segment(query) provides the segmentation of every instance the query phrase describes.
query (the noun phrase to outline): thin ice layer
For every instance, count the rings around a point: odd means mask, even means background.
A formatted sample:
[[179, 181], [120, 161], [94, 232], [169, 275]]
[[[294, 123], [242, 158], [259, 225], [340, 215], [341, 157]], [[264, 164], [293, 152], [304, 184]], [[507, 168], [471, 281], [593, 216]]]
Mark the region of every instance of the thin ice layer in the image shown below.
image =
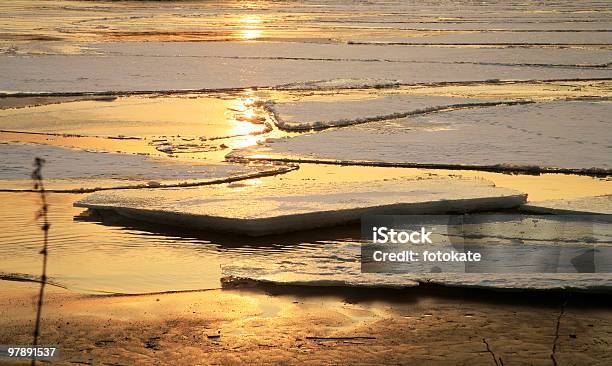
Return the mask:
[[362, 41], [367, 42], [371, 40], [374, 43], [426, 44], [491, 45], [503, 44], [514, 45], [588, 45], [592, 44], [599, 45], [608, 45], [610, 41], [610, 37], [608, 32], [548, 32], [544, 31], [524, 32], [507, 32], [503, 31], [471, 32], [441, 32], [437, 34], [414, 34], [386, 36], [367, 36], [355, 37], [350, 40], [353, 42], [358, 42]]
[[294, 102], [274, 103], [269, 103], [268, 108], [274, 113], [277, 124], [280, 128], [288, 130], [304, 130], [346, 125], [395, 118], [420, 111], [433, 110], [453, 106], [475, 104], [485, 102], [484, 100], [465, 98], [460, 98], [440, 96], [422, 96], [395, 94], [388, 94], [376, 98], [366, 99], [361, 98], [334, 100], [302, 100]]
[[[238, 287], [255, 283], [264, 283], [280, 285], [372, 287], [385, 287], [400, 288], [417, 286], [421, 284], [433, 283], [449, 286], [506, 289], [561, 290], [568, 289], [599, 292], [612, 290], [612, 273], [554, 273], [553, 266], [543, 272], [541, 264], [562, 257], [565, 249], [583, 247], [588, 250], [595, 243], [610, 249], [610, 229], [602, 222], [595, 230], [591, 221], [551, 216], [514, 216], [514, 220], [507, 220], [501, 215], [499, 221], [491, 221], [474, 227], [482, 236], [470, 237], [470, 242], [480, 242], [487, 247], [498, 248], [509, 247], [532, 248], [535, 257], [520, 261], [511, 255], [489, 263], [494, 265], [483, 273], [466, 273], [466, 264], [414, 262], [404, 263], [403, 270], [395, 273], [364, 273], [360, 260], [362, 243], [358, 241], [320, 242], [320, 252], [295, 253], [287, 251], [280, 262], [264, 257], [241, 258], [238, 262], [224, 265], [222, 284], [227, 287]], [[432, 240], [436, 243], [448, 242], [446, 227], [437, 227], [433, 231]], [[440, 267], [444, 268], [443, 273], [435, 273]], [[585, 242], [585, 233], [589, 233], [589, 239]], [[531, 230], [534, 224], [539, 228], [535, 231]], [[599, 263], [601, 269], [610, 267]], [[542, 255], [553, 254], [548, 257], [537, 257]], [[393, 264], [388, 264], [388, 268], [392, 268]]]
[[363, 214], [414, 214], [460, 212], [509, 208], [525, 203], [526, 195], [510, 189], [497, 188], [487, 180], [425, 176], [417, 178], [401, 178], [355, 182], [286, 181], [274, 184], [255, 182], [251, 184], [240, 184], [200, 187], [192, 189], [166, 189], [143, 192], [133, 191], [117, 191], [94, 194], [76, 203], [77, 207], [114, 210], [119, 214], [142, 220], [188, 227], [196, 229], [220, 231], [251, 235], [264, 235], [358, 222]]
[[379, 162], [410, 165], [423, 165], [455, 167], [512, 167], [562, 169], [579, 172], [594, 168], [608, 171], [612, 170], [612, 144], [609, 117], [612, 113], [612, 104], [608, 101], [560, 101], [556, 102], [509, 106], [501, 106], [440, 112], [397, 120], [375, 122], [286, 139], [275, 140], [267, 145], [241, 151], [237, 155], [246, 156], [313, 160], [322, 159]]
[[349, 270], [347, 265], [341, 265], [333, 272], [316, 273], [309, 270], [296, 272], [291, 260], [281, 266], [266, 267], [250, 266], [241, 264], [223, 267], [223, 274], [222, 283], [224, 287], [239, 287], [258, 283], [263, 284], [314, 286], [332, 286], [378, 288], [401, 288], [414, 287], [420, 284], [437, 284], [452, 287], [467, 287], [506, 290], [510, 289], [533, 290], [570, 290], [596, 292], [609, 292], [612, 287], [612, 274], [488, 274], [459, 274], [455, 273], [437, 274], [365, 274], [360, 272], [359, 267]]
[[37, 156], [46, 160], [42, 173], [46, 188], [52, 190], [91, 190], [118, 187], [138, 187], [204, 183], [208, 181], [221, 180], [243, 175], [255, 176], [277, 170], [273, 168], [255, 167], [226, 163], [208, 164], [174, 161], [168, 159], [154, 158], [138, 155], [85, 151], [36, 144], [0, 143], [0, 190], [24, 190], [31, 189], [30, 177], [33, 167], [33, 161]]
[[551, 200], [535, 202], [530, 202], [522, 206], [521, 209], [528, 212], [559, 214], [597, 214], [612, 215], [612, 195], [605, 195], [601, 196], [585, 197], [574, 199], [567, 199]]

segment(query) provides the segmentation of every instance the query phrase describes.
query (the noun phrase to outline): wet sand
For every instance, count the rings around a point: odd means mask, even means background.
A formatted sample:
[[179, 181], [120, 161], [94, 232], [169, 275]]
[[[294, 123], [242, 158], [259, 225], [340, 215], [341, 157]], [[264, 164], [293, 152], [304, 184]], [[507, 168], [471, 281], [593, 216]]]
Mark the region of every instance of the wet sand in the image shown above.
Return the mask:
[[[57, 364], [221, 364], [225, 365], [242, 364], [402, 364], [537, 365], [551, 365], [553, 352], [557, 364], [609, 364], [612, 360], [609, 348], [612, 341], [612, 314], [609, 297], [582, 294], [506, 293], [432, 287], [399, 291], [274, 287], [255, 289], [231, 289], [129, 296], [96, 296], [79, 294], [48, 286], [43, 318], [42, 344], [59, 344], [62, 358]], [[0, 281], [0, 307], [4, 310], [0, 322], [0, 344], [30, 343], [38, 285], [33, 283]]]

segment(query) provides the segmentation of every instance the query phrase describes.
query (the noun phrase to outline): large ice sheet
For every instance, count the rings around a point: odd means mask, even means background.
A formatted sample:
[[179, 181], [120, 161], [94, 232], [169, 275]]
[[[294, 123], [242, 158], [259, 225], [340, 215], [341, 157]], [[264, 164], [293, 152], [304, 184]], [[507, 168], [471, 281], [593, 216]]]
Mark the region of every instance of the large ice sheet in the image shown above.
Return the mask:
[[301, 100], [294, 102], [272, 103], [267, 104], [268, 109], [274, 113], [278, 127], [287, 130], [301, 130], [318, 129], [337, 126], [343, 126], [360, 123], [396, 118], [415, 113], [440, 109], [452, 106], [463, 106], [482, 103], [491, 103], [491, 100], [474, 99], [439, 96], [422, 96], [395, 94], [389, 94], [374, 98], [349, 98], [337, 100], [333, 98], [325, 100]]
[[[286, 139], [274, 140], [266, 146], [261, 146], [236, 152], [232, 155], [295, 160], [328, 159], [332, 160], [378, 162], [420, 166], [473, 167], [521, 168], [537, 170], [586, 171], [592, 168], [612, 171], [612, 141], [609, 133], [612, 104], [608, 101], [559, 101], [515, 106], [502, 106], [442, 112], [390, 121], [374, 122]], [[350, 149], [346, 146], [358, 146]]]
[[332, 226], [359, 221], [363, 214], [420, 214], [502, 209], [523, 204], [527, 196], [511, 189], [497, 188], [487, 180], [425, 176], [418, 179], [404, 178], [355, 182], [286, 181], [281, 184], [245, 184], [199, 187], [195, 189], [172, 189], [150, 190], [146, 192], [130, 191], [118, 191], [94, 194], [76, 203], [78, 207], [113, 210], [120, 214], [142, 220], [189, 227], [195, 229], [221, 231], [258, 236], [321, 227]]
[[406, 83], [424, 83], [458, 81], [483, 81], [492, 79], [509, 80], [538, 80], [580, 78], [612, 78], [612, 71], [605, 68], [571, 68], [528, 66], [508, 66], [481, 64], [442, 64], [435, 62], [413, 63], [372, 62], [364, 61], [329, 62], [317, 60], [241, 59], [214, 59], [203, 62], [201, 58], [141, 56], [122, 56], [118, 55], [100, 56], [85, 55], [77, 56], [55, 55], [31, 56], [16, 56], [0, 55], [0, 92], [64, 93], [75, 92], [150, 91], [248, 88], [253, 87], [268, 87], [311, 80], [355, 79], [366, 78], [396, 80]]
[[597, 214], [612, 215], [612, 195], [604, 195], [602, 196], [585, 197], [574, 199], [567, 199], [553, 200], [530, 202], [522, 206], [521, 209], [528, 212], [555, 214]]
[[446, 64], [459, 63], [492, 64], [513, 66], [528, 65], [557, 66], [604, 66], [612, 61], [612, 50], [604, 48], [555, 48], [551, 47], [533, 48], [453, 47], [431, 47], [423, 46], [335, 44], [267, 42], [247, 43], [196, 42], [111, 42], [107, 43], [88, 45], [88, 49], [97, 53], [108, 55], [135, 56], [167, 58], [194, 58], [209, 62], [215, 59], [249, 59], [255, 62], [260, 59], [295, 60], [303, 59], [325, 61], [325, 64], [350, 61], [363, 61], [375, 63], [387, 62], [396, 63], [421, 63], [425, 62]]
[[224, 163], [209, 164], [181, 161], [130, 154], [124, 154], [77, 150], [45, 145], [13, 143], [0, 143], [0, 190], [28, 190], [33, 187], [30, 178], [35, 157], [43, 158], [46, 162], [43, 169], [46, 189], [58, 191], [88, 191], [100, 189], [135, 187], [149, 187], [202, 184], [217, 181], [223, 181], [240, 177], [252, 177], [284, 170], [272, 167], [252, 167], [243, 165]]

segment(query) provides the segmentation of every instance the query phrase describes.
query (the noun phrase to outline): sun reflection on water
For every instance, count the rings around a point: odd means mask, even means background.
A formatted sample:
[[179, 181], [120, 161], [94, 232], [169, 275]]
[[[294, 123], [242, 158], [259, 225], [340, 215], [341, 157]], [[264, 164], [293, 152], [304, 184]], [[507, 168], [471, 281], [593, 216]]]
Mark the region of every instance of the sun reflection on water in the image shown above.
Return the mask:
[[242, 136], [233, 140], [231, 144], [232, 149], [233, 148], [244, 148], [256, 145], [261, 138], [258, 136], [252, 135], [248, 135], [246, 136]]
[[243, 29], [240, 32], [240, 37], [245, 40], [254, 40], [261, 37], [263, 30], [260, 26], [262, 22], [258, 15], [247, 15], [239, 19], [239, 22]]
[[265, 112], [257, 101], [252, 95], [252, 90], [246, 90], [244, 95], [232, 101], [229, 108], [232, 113], [231, 123], [232, 125], [232, 136], [236, 136], [230, 141], [228, 141], [231, 148], [242, 148], [256, 145], [262, 137], [261, 135], [268, 129], [267, 127], [261, 128], [268, 124]]

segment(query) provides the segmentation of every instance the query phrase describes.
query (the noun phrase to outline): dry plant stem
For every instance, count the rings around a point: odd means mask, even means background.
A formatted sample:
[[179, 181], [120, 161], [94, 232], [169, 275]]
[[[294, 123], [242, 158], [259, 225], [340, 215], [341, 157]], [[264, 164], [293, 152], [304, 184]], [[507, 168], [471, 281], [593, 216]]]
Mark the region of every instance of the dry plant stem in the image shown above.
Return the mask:
[[[37, 346], [40, 333], [40, 327], [45, 285], [47, 278], [46, 273], [47, 269], [48, 249], [48, 233], [50, 226], [48, 219], [48, 205], [42, 177], [42, 168], [44, 163], [43, 159], [37, 157], [35, 160], [35, 167], [32, 173], [32, 178], [34, 185], [34, 189], [39, 192], [41, 203], [41, 207], [37, 214], [37, 219], [42, 219], [42, 224], [41, 229], [43, 232], [43, 248], [40, 252], [43, 256], [43, 261], [40, 290], [38, 299], [36, 320], [33, 339], [33, 346]], [[37, 360], [33, 357], [30, 365], [35, 365]]]

